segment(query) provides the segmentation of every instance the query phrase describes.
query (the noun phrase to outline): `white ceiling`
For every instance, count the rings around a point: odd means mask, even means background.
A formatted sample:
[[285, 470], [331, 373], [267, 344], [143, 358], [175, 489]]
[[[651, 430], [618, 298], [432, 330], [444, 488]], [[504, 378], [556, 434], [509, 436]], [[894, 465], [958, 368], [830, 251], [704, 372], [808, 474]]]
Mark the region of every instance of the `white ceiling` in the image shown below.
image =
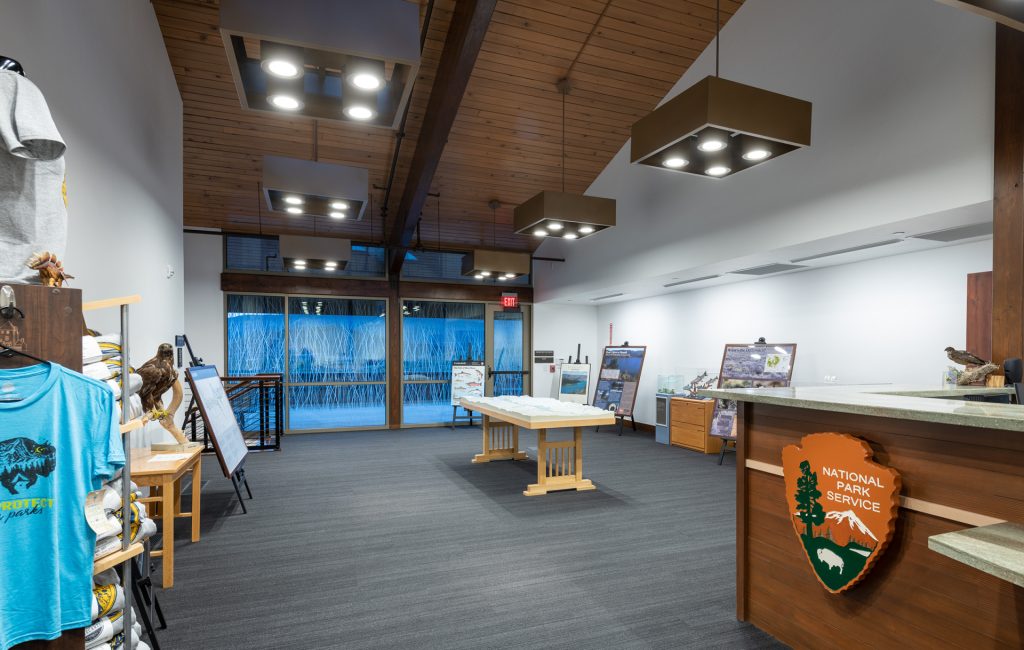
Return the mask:
[[[751, 279], [749, 275], [734, 275], [666, 289], [664, 284], [832, 251], [866, 244], [955, 226], [991, 221], [994, 88], [993, 72], [994, 26], [986, 20], [928, 0], [748, 0], [722, 33], [721, 76], [813, 101], [814, 119], [811, 146], [728, 179], [708, 179], [628, 164], [628, 142], [591, 186], [588, 193], [618, 199], [618, 227], [576, 242], [547, 241], [537, 255], [567, 259], [565, 263], [536, 262], [534, 278], [537, 300], [593, 304], [592, 298], [623, 293], [600, 304]], [[940, 242], [906, 239], [900, 243], [804, 262], [811, 269], [941, 246]], [[708, 49], [666, 97], [671, 97], [714, 70], [713, 48]]]

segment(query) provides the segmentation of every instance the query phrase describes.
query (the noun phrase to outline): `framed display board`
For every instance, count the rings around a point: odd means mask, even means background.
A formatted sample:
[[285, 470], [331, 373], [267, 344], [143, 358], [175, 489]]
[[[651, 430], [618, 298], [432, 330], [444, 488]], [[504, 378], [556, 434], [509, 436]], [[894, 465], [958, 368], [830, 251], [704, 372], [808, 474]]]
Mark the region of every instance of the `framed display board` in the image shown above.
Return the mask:
[[206, 430], [209, 434], [225, 477], [232, 478], [244, 463], [248, 450], [216, 366], [204, 365], [185, 368], [185, 375], [204, 421]]
[[482, 361], [453, 361], [451, 375], [451, 406], [458, 406], [462, 397], [483, 397], [485, 392], [486, 376], [486, 364]]
[[646, 346], [606, 346], [604, 350], [594, 398], [592, 405], [600, 408], [614, 411], [617, 416], [632, 416], [635, 404], [638, 386], [646, 353]]
[[586, 404], [589, 395], [590, 363], [580, 364], [563, 363], [560, 367], [560, 372], [558, 388], [558, 401], [582, 404]]
[[[791, 380], [797, 347], [795, 343], [778, 344], [757, 342], [753, 344], [725, 344], [718, 382], [718, 388], [742, 388], [789, 387]], [[718, 399], [716, 402], [710, 435], [725, 438], [735, 438], [736, 401]]]

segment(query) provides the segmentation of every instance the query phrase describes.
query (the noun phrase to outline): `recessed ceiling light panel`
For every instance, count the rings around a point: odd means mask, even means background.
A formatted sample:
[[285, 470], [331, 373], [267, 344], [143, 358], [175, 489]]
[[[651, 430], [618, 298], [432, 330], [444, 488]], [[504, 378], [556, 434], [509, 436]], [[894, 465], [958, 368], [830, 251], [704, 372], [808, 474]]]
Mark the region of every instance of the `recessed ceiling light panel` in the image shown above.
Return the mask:
[[544, 190], [514, 209], [514, 229], [516, 233], [552, 237], [559, 237], [571, 239], [587, 237], [615, 225], [616, 201], [611, 199]]
[[462, 275], [467, 277], [471, 276], [480, 280], [490, 278], [505, 281], [530, 273], [531, 256], [527, 253], [519, 253], [513, 252], [478, 249], [464, 255], [462, 261]]
[[273, 156], [263, 156], [262, 187], [267, 209], [276, 212], [284, 212], [287, 207], [301, 207], [301, 212], [308, 216], [335, 219], [362, 220], [369, 200], [369, 174], [366, 168]]

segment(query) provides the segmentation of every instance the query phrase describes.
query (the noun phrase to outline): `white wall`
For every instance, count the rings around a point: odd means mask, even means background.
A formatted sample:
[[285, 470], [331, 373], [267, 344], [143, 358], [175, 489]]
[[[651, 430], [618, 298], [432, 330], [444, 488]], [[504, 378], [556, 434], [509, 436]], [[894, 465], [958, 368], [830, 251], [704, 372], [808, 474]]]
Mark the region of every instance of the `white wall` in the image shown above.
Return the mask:
[[[137, 366], [153, 355], [160, 342], [170, 342], [183, 329], [182, 232], [182, 104], [152, 5], [138, 0], [107, 0], [91, 2], [0, 0], [0, 53], [17, 59], [46, 98], [53, 118], [68, 147], [66, 157], [69, 227], [65, 266], [74, 277], [69, 286], [82, 288], [85, 301], [137, 293], [143, 296], [143, 303], [131, 309], [132, 360]], [[117, 331], [117, 309], [86, 314], [89, 326], [107, 332]]]
[[[770, 260], [773, 250], [991, 200], [992, 196], [992, 150], [994, 103], [994, 23], [930, 0], [747, 0], [721, 34], [721, 75], [726, 78], [813, 102], [812, 145], [721, 181], [630, 164], [628, 141], [586, 193], [618, 199], [618, 227], [578, 241], [546, 240], [539, 249], [540, 255], [567, 258], [553, 270], [540, 267], [535, 277], [537, 300], [585, 299], [616, 292], [632, 293], [644, 281], [660, 289], [658, 277], [688, 276], [688, 269], [759, 254]], [[714, 71], [714, 47], [703, 53], [668, 94], [669, 98]]]
[[[710, 288], [600, 306], [596, 309], [595, 341], [607, 335], [609, 323], [614, 325], [615, 341], [649, 346], [636, 409], [636, 420], [652, 424], [657, 375], [701, 366], [718, 373], [724, 343], [752, 342], [763, 335], [770, 342], [798, 343], [793, 384], [821, 384], [827, 374], [836, 376], [839, 384], [870, 383], [909, 383], [939, 386], [941, 371], [949, 364], [942, 349], [948, 345], [964, 348], [966, 333], [966, 274], [991, 270], [991, 239], [978, 242]], [[557, 330], [557, 321], [535, 324], [537, 331]]]
[[[577, 306], [551, 303], [545, 304], [534, 304], [533, 311], [533, 350], [553, 350], [555, 354], [555, 361], [575, 359], [578, 344], [581, 345], [581, 360], [589, 354], [591, 365], [591, 387], [596, 378], [600, 360], [595, 353], [598, 348], [595, 326], [597, 307], [586, 305]], [[539, 397], [557, 397], [556, 387], [557, 373], [550, 373], [550, 364], [533, 364], [533, 395]]]
[[224, 295], [220, 288], [220, 278], [223, 268], [223, 236], [186, 233], [184, 237], [184, 286], [187, 299], [185, 315], [184, 332], [188, 337], [194, 352], [207, 364], [215, 365], [222, 374], [227, 372], [224, 353], [225, 349]]

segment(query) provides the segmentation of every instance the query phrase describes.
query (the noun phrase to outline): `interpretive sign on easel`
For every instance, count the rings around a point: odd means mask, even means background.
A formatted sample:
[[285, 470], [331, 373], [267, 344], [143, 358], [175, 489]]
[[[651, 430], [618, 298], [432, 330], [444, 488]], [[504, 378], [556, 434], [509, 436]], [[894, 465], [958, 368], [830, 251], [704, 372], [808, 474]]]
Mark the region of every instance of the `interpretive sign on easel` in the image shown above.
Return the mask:
[[[752, 344], [725, 344], [718, 382], [718, 388], [755, 388], [788, 387], [791, 382], [797, 345], [793, 343], [778, 344], [767, 343], [763, 338]], [[726, 439], [734, 439], [736, 435], [736, 401], [722, 399], [716, 400], [710, 435]]]
[[185, 374], [196, 402], [225, 477], [231, 479], [244, 512], [248, 512], [241, 497], [240, 486], [244, 484], [251, 500], [252, 494], [245, 475], [244, 464], [248, 451], [245, 441], [219, 374], [215, 366], [205, 365], [186, 368]]
[[473, 420], [472, 412], [467, 411], [468, 416], [458, 417], [458, 410], [462, 397], [472, 398], [483, 397], [485, 393], [487, 374], [487, 368], [484, 361], [474, 360], [452, 361], [451, 376], [451, 403], [453, 411], [451, 428], [454, 428], [457, 421], [468, 418], [468, 424], [472, 426]]
[[557, 400], [564, 402], [586, 404], [589, 393], [590, 363], [562, 363], [560, 369]]

